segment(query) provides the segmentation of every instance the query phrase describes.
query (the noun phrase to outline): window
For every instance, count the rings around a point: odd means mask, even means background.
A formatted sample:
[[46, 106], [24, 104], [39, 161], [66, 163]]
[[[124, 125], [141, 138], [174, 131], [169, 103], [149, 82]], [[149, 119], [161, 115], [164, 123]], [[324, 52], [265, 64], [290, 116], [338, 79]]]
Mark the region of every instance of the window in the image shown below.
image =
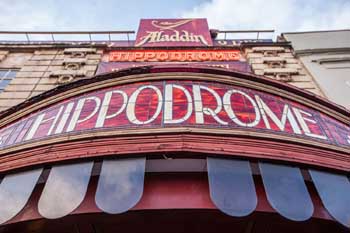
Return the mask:
[[12, 69], [0, 69], [0, 93], [1, 93], [16, 75], [17, 71], [18, 70]]

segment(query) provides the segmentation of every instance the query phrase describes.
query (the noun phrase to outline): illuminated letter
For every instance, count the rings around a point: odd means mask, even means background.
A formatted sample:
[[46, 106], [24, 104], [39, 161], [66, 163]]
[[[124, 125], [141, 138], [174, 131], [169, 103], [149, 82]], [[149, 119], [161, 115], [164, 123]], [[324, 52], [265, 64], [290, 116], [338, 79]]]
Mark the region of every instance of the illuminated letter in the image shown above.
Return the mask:
[[[164, 114], [164, 122], [165, 124], [169, 123], [181, 123], [187, 120], [191, 115], [193, 110], [192, 103], [192, 99], [190, 94], [188, 90], [187, 90], [182, 86], [174, 84], [166, 84], [165, 89], [165, 95]], [[184, 117], [183, 117], [179, 119], [173, 119], [173, 88], [176, 88], [180, 90], [185, 94], [187, 101], [187, 111]]]
[[146, 35], [142, 37], [141, 36], [141, 41], [139, 43], [135, 44], [135, 47], [138, 47], [148, 42], [148, 41], [150, 42], [154, 42], [156, 41], [156, 37], [159, 36], [160, 33], [159, 32], [155, 32], [147, 31], [147, 35]]
[[143, 61], [144, 59], [144, 52], [135, 52], [134, 57], [135, 55], [135, 61]]
[[200, 61], [203, 61], [210, 60], [210, 56], [208, 52], [199, 52], [198, 57]]
[[225, 54], [222, 52], [214, 52], [212, 53], [213, 57], [213, 60], [217, 60], [220, 61], [225, 60]]
[[[130, 96], [127, 107], [127, 116], [130, 122], [134, 123], [135, 124], [147, 124], [151, 122], [157, 118], [161, 111], [162, 105], [163, 100], [161, 91], [156, 87], [151, 85], [147, 85], [139, 88]], [[136, 118], [135, 109], [136, 101], [138, 96], [142, 90], [146, 89], [147, 88], [154, 90], [156, 92], [158, 99], [158, 103], [156, 111], [153, 116], [149, 119], [145, 121], [140, 121]]]
[[230, 52], [226, 53], [229, 58], [229, 60], [239, 60], [240, 58], [240, 53], [238, 52]]
[[[97, 128], [99, 127], [103, 127], [105, 120], [105, 119], [109, 119], [114, 117], [120, 114], [125, 108], [127, 104], [128, 99], [127, 94], [123, 91], [117, 90], [113, 90], [115, 91], [110, 91], [106, 92], [103, 100], [101, 108], [99, 112], [95, 127]], [[113, 94], [119, 94], [122, 96], [123, 100], [122, 106], [120, 107], [118, 111], [112, 114], [108, 115], [107, 114], [108, 109], [110, 104], [111, 99]]]
[[267, 116], [278, 126], [281, 131], [284, 131], [287, 117], [293, 129], [294, 133], [298, 134], [302, 133], [293, 115], [291, 110], [287, 104], [284, 105], [283, 114], [282, 112], [281, 120], [278, 119], [278, 118], [266, 104], [258, 95], [255, 95], [256, 100], [259, 107], [261, 111], [261, 114], [266, 126], [266, 128], [271, 129], [270, 123], [269, 122]]
[[10, 136], [16, 129], [16, 125], [12, 125], [12, 126], [5, 128], [2, 129], [0, 133], [0, 145], [3, 146], [6, 144], [8, 144], [8, 140]]
[[67, 106], [58, 125], [55, 131], [55, 134], [62, 133], [63, 130], [65, 125], [66, 125], [68, 119], [73, 108], [74, 104], [74, 102], [70, 102], [72, 103], [67, 104]]
[[170, 60], [175, 61], [180, 61], [184, 60], [181, 52], [171, 52], [170, 55]]
[[145, 60], [148, 61], [155, 60], [156, 57], [156, 53], [154, 52], [145, 52]]
[[185, 55], [186, 53], [186, 58], [188, 61], [192, 61], [196, 60], [195, 57], [195, 53], [193, 52], [186, 52]]
[[[88, 97], [80, 99], [78, 102], [76, 107], [74, 111], [71, 119], [66, 131], [67, 132], [73, 131], [76, 125], [89, 119], [95, 115], [98, 110], [101, 103], [101, 101], [98, 97], [92, 96], [93, 97]], [[82, 119], [79, 119], [80, 115], [85, 103], [88, 100], [90, 100], [95, 102], [95, 106], [93, 110], [89, 115]]]
[[194, 37], [197, 42], [198, 40], [202, 42], [204, 44], [208, 46], [210, 45], [208, 43], [202, 35], [195, 35]]
[[168, 60], [168, 58], [169, 54], [166, 52], [160, 52], [158, 53], [157, 54], [157, 59], [160, 61], [164, 61]]
[[303, 114], [309, 117], [312, 117], [312, 114], [299, 109], [293, 107], [293, 110], [299, 123], [305, 134], [306, 135], [308, 136], [317, 138], [322, 139], [326, 139], [328, 138], [324, 135], [319, 135], [311, 133], [311, 132], [308, 126], [305, 121], [312, 122], [310, 123], [316, 124], [318, 123], [314, 120], [309, 118], [306, 118]]
[[[219, 123], [223, 125], [227, 125], [228, 123], [220, 119], [217, 115], [221, 110], [222, 108], [222, 102], [220, 96], [213, 90], [205, 86], [199, 85], [193, 85], [194, 104], [195, 110], [196, 123], [203, 124], [204, 122], [204, 117], [203, 113], [211, 116]], [[205, 90], [209, 92], [213, 95], [216, 100], [217, 104], [217, 106], [215, 110], [212, 109], [207, 107], [203, 107], [202, 101], [201, 90], [201, 89]]]
[[[226, 111], [226, 112], [233, 122], [240, 126], [252, 127], [257, 126], [261, 118], [259, 110], [254, 100], [247, 94], [241, 91], [237, 90], [230, 90], [226, 92], [223, 98], [224, 107]], [[244, 97], [249, 100], [254, 108], [255, 114], [255, 119], [253, 122], [247, 123], [242, 122], [241, 120], [237, 118], [231, 106], [231, 95], [235, 93], [242, 95]]]
[[46, 135], [50, 135], [52, 132], [63, 110], [64, 106], [61, 106], [58, 111], [57, 114], [47, 119], [44, 119], [46, 113], [43, 113], [38, 116], [31, 127], [27, 135], [26, 136], [25, 140], [29, 140], [32, 139], [40, 125], [43, 123], [53, 120], [53, 121], [51, 124], [51, 126], [48, 131]]

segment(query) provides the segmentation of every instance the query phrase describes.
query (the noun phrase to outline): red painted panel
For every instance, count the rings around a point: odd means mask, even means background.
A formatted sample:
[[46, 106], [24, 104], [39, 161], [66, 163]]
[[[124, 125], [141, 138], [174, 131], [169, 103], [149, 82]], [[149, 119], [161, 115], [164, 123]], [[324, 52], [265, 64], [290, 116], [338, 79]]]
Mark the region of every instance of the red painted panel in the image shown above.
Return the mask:
[[213, 43], [211, 37], [206, 19], [141, 19], [134, 46], [139, 47], [175, 46], [212, 46]]
[[180, 64], [185, 64], [191, 62], [203, 62], [207, 62], [207, 64], [219, 65], [222, 63], [216, 63], [214, 62], [231, 61], [236, 61], [243, 60], [240, 50], [198, 50], [196, 49], [184, 50], [179, 50], [116, 50], [109, 53], [109, 62], [135, 62], [133, 63], [129, 63], [129, 66], [135, 65], [139, 62], [180, 62]]
[[249, 132], [262, 132], [274, 135], [285, 135], [306, 140], [341, 146], [350, 149], [350, 127], [303, 105], [266, 93], [236, 86], [217, 83], [197, 81], [173, 81], [144, 82], [107, 88], [85, 94], [66, 100], [28, 116], [17, 122], [0, 129], [0, 144], [2, 148], [38, 139], [68, 134], [72, 134], [109, 129], [192, 127], [201, 128], [220, 128], [230, 130], [241, 130]]
[[[101, 74], [118, 71], [123, 69], [139, 67], [146, 66], [166, 66], [173, 65], [187, 67], [189, 66], [194, 67], [211, 67], [224, 69], [243, 72], [247, 73], [251, 72], [251, 68], [249, 64], [241, 57], [238, 62], [237, 60], [231, 61], [205, 61], [197, 62], [191, 61], [193, 62], [164, 62], [166, 61], [160, 62], [145, 61], [129, 62], [131, 61], [125, 62], [103, 62], [99, 63], [96, 73], [96, 75]], [[238, 59], [239, 51], [234, 51], [237, 55]], [[117, 54], [112, 52], [111, 52], [111, 54]], [[113, 57], [110, 59], [115, 60]], [[128, 59], [127, 57], [123, 59]]]
[[[144, 191], [143, 195], [140, 201], [132, 210], [149, 210], [182, 209], [195, 209], [200, 210], [217, 209], [211, 200], [209, 194], [209, 189], [207, 175], [206, 173], [175, 173], [171, 174], [165, 173], [146, 173]], [[37, 208], [37, 203], [43, 186], [39, 186], [34, 192], [28, 203], [22, 211], [13, 219], [7, 223], [12, 223], [37, 219], [43, 218], [39, 214]], [[72, 214], [102, 213], [97, 207], [94, 200], [97, 182], [97, 176], [90, 181], [86, 197], [82, 203]], [[255, 181], [258, 200], [258, 205], [255, 211], [273, 213], [274, 211], [268, 202], [266, 196], [260, 177], [255, 177]], [[316, 193], [312, 191], [311, 196], [315, 206], [314, 218], [331, 219], [324, 207], [322, 205]]]

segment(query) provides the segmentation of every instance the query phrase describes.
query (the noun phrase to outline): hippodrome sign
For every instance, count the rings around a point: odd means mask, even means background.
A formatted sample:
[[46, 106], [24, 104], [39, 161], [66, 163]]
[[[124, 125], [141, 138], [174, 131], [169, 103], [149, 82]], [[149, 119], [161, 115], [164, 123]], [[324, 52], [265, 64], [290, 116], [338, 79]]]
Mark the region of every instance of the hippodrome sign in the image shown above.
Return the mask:
[[[245, 73], [251, 72], [251, 68], [248, 62], [242, 61], [220, 61], [216, 62], [210, 61], [203, 62], [190, 62], [192, 63], [184, 62], [176, 62], [176, 66], [180, 66], [189, 67], [187, 66], [196, 67], [211, 67], [232, 70], [236, 71], [247, 72]], [[120, 70], [128, 68], [132, 68], [144, 66], [162, 66], [160, 65], [170, 66], [174, 64], [171, 62], [100, 62], [97, 69], [96, 74], [100, 74], [119, 71]]]
[[50, 107], [37, 112], [14, 123], [0, 130], [0, 137], [1, 147], [7, 147], [16, 144], [30, 141], [36, 139], [42, 139], [51, 136], [105, 130], [124, 130], [156, 128], [187, 127], [225, 129], [229, 132], [236, 129], [262, 132], [277, 135], [282, 134], [294, 137], [300, 137], [307, 140], [317, 140], [324, 143], [342, 146], [350, 148], [350, 127], [300, 104], [258, 91], [231, 85], [200, 81], [171, 81], [160, 81], [136, 83], [110, 87], [65, 100]]
[[135, 45], [137, 48], [142, 46], [146, 47], [167, 46], [212, 46], [212, 41], [206, 19], [142, 19], [140, 22], [139, 27], [136, 38]]
[[195, 50], [190, 50], [121, 50], [113, 51], [109, 53], [109, 62], [123, 62], [146, 61], [153, 62], [157, 61], [161, 62], [170, 61], [178, 61], [176, 62], [185, 61], [189, 62], [194, 61], [235, 61], [243, 59], [239, 50]]

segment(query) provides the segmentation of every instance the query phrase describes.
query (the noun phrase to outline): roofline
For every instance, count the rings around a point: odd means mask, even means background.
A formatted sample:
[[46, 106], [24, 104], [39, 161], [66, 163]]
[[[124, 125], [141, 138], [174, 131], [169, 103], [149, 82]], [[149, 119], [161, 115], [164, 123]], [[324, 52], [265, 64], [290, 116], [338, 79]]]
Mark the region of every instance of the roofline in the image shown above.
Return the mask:
[[339, 29], [335, 30], [324, 30], [312, 31], [308, 31], [292, 32], [285, 32], [281, 33], [282, 36], [286, 34], [300, 34], [315, 33], [331, 32], [335, 32], [348, 31], [350, 32], [350, 29]]

